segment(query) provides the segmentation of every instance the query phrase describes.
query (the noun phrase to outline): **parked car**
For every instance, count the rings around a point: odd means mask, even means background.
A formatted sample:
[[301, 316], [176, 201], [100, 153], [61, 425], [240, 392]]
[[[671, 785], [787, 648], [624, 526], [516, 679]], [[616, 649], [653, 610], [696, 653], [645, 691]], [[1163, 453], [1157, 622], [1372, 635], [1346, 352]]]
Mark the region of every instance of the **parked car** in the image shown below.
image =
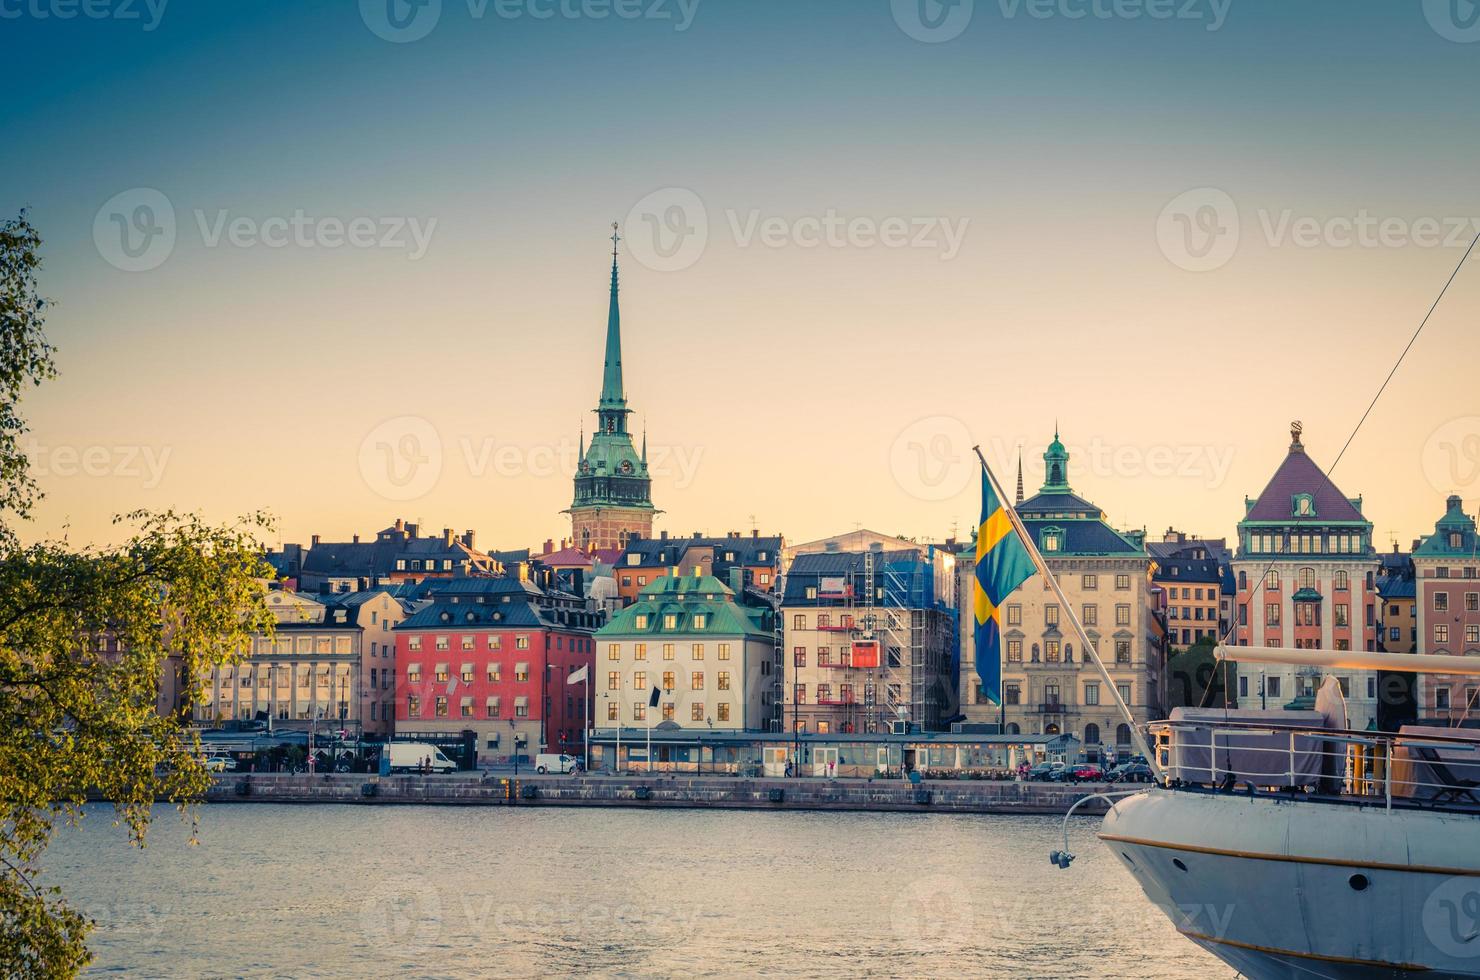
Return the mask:
[[217, 755], [205, 758], [203, 761], [204, 768], [209, 772], [226, 772], [235, 771], [237, 765], [235, 760], [229, 757]]
[[1116, 766], [1105, 775], [1108, 782], [1140, 783], [1149, 783], [1153, 781], [1153, 772], [1145, 762], [1130, 761]]
[[535, 758], [535, 764], [536, 772], [542, 774], [549, 772], [564, 774], [580, 771], [581, 765], [580, 760], [567, 754], [538, 753]]
[[1053, 781], [1056, 773], [1062, 772], [1065, 766], [1063, 762], [1045, 762], [1033, 766], [1028, 772], [1027, 777], [1028, 781]]
[[1082, 762], [1066, 767], [1063, 779], [1070, 782], [1097, 782], [1104, 781], [1105, 775], [1103, 770], [1097, 763]]

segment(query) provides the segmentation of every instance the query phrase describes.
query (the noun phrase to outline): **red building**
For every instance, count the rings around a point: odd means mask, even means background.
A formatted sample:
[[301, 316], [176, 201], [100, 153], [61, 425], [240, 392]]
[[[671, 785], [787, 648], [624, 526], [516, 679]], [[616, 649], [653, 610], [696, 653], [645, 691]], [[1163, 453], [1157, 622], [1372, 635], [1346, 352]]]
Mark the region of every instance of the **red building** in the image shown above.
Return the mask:
[[567, 684], [569, 676], [583, 667], [592, 670], [594, 644], [592, 634], [602, 621], [581, 598], [513, 578], [455, 579], [436, 586], [429, 604], [404, 620], [395, 630], [397, 687], [396, 736], [401, 739], [422, 734], [450, 735], [475, 731], [480, 762], [503, 761], [515, 753], [527, 758], [540, 751], [580, 753], [587, 713], [587, 684]]

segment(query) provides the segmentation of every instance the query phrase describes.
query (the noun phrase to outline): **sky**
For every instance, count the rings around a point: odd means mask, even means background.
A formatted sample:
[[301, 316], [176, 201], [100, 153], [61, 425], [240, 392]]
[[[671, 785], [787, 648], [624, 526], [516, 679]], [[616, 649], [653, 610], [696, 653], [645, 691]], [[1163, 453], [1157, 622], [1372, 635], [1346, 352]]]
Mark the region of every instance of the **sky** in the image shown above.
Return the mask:
[[118, 537], [110, 515], [138, 508], [196, 510], [219, 522], [262, 507], [277, 515], [281, 542], [369, 534], [399, 518], [477, 531], [482, 548], [521, 548], [566, 535], [577, 443], [599, 393], [613, 222], [619, 223], [626, 391], [650, 442], [659, 528], [678, 534], [758, 529], [800, 542], [861, 526], [930, 540], [969, 534], [979, 506], [973, 444], [1010, 486], [1020, 449], [1030, 493], [1056, 425], [1072, 454], [1070, 482], [1120, 527], [1227, 537], [1287, 451], [1290, 421], [1302, 420], [1307, 449], [1364, 508], [1381, 547], [1431, 530], [1451, 492], [1480, 507], [1479, 254], [1465, 265], [1348, 450], [1343, 445], [1480, 226], [1474, 178], [1480, 145], [1480, 11], [1465, 0], [955, 0], [364, 0], [360, 3], [0, 0], [0, 48], [15, 84], [0, 105], [0, 215], [26, 209], [45, 241], [42, 283], [60, 376], [24, 398], [34, 473], [47, 496], [22, 534], [100, 543]]

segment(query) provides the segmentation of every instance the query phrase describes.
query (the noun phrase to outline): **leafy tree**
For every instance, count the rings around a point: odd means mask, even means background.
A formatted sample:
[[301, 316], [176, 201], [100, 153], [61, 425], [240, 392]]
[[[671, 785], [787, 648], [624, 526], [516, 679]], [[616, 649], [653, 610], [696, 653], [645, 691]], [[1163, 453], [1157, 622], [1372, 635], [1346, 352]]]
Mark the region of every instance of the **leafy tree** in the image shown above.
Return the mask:
[[187, 808], [209, 785], [196, 736], [172, 705], [159, 710], [160, 683], [166, 671], [177, 673], [186, 707], [202, 699], [201, 672], [236, 657], [254, 633], [272, 631], [259, 580], [268, 574], [258, 537], [269, 524], [259, 513], [228, 527], [213, 527], [194, 515], [136, 512], [114, 520], [131, 531], [123, 545], [76, 549], [59, 540], [22, 546], [12, 521], [25, 518], [39, 496], [18, 437], [27, 430], [19, 405], [22, 392], [54, 375], [52, 350], [42, 331], [46, 302], [37, 294], [40, 237], [23, 214], [0, 225], [0, 976], [74, 976], [91, 959], [85, 942], [92, 924], [55, 888], [38, 885], [39, 861], [57, 826], [78, 821], [89, 796], [111, 802], [134, 842], [142, 846], [156, 799]]

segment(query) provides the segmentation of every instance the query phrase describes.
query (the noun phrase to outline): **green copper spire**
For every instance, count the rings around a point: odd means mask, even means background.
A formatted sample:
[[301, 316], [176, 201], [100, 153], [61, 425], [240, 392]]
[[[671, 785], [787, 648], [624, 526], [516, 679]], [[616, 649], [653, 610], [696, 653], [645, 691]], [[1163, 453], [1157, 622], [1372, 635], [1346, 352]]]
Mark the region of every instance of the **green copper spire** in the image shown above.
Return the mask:
[[602, 390], [598, 409], [626, 410], [626, 403], [622, 371], [620, 318], [618, 295], [618, 271], [617, 248], [620, 238], [617, 230], [618, 226], [614, 221], [612, 240], [613, 246], [609, 309]]
[[1067, 473], [1069, 454], [1059, 439], [1058, 426], [1056, 421], [1054, 439], [1043, 456], [1045, 464], [1045, 482], [1039, 493], [1068, 493], [1072, 492], [1067, 480]]

